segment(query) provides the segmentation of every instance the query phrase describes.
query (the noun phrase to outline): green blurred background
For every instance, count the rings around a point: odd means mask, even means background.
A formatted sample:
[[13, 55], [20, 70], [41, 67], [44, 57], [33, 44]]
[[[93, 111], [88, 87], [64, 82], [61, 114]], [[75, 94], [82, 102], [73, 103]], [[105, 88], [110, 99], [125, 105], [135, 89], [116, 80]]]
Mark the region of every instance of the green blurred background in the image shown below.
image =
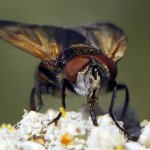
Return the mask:
[[[0, 19], [9, 20], [38, 24], [42, 24], [62, 26], [78, 25], [86, 23], [101, 21], [106, 21], [114, 23], [124, 29], [128, 37], [128, 48], [125, 57], [118, 63], [119, 71], [117, 81], [126, 83], [129, 87], [131, 99], [131, 105], [141, 120], [145, 118], [150, 119], [150, 93], [149, 89], [150, 83], [150, 46], [150, 1], [142, 0], [123, 0], [125, 1], [117, 0], [11, 0], [0, 0]], [[33, 76], [35, 68], [40, 61], [36, 58], [25, 53], [10, 45], [3, 41], [0, 41], [0, 69], [1, 67], [0, 76], [0, 123], [6, 122], [15, 123], [20, 120], [23, 113], [23, 109], [28, 109], [28, 102], [30, 91], [33, 86]], [[86, 101], [86, 98], [82, 97], [79, 98], [72, 96], [67, 98], [67, 106], [69, 110], [77, 110], [82, 103]], [[61, 100], [48, 97], [44, 97], [45, 108], [44, 111], [48, 108], [54, 108], [58, 109], [60, 105]], [[110, 94], [101, 97], [100, 104], [107, 112], [110, 102]], [[119, 92], [119, 101], [123, 100], [124, 92]]]

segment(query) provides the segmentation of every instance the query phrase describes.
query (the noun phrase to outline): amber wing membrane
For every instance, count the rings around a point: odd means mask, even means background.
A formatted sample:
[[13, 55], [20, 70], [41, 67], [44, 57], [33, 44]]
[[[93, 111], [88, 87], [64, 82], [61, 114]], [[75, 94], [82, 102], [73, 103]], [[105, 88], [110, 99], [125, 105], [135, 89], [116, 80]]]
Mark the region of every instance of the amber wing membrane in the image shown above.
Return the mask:
[[103, 53], [104, 53], [115, 62], [122, 58], [126, 49], [127, 41], [126, 37], [123, 31], [119, 28], [112, 24], [108, 23], [98, 23], [80, 26], [77, 27], [65, 28], [50, 26], [45, 26], [33, 25], [15, 22], [7, 21], [0, 21], [0, 38], [6, 41], [24, 51], [43, 60], [49, 61], [52, 62], [56, 61], [59, 56], [60, 52], [64, 49], [72, 45], [77, 44], [87, 44], [97, 48], [101, 49]]
[[113, 24], [109, 23], [97, 23], [93, 24], [89, 24], [77, 27], [72, 28], [72, 30], [76, 31], [82, 34], [86, 39], [86, 43], [87, 43], [93, 46], [93, 47], [100, 48], [104, 54], [105, 54], [115, 62], [116, 62], [122, 58], [125, 52], [127, 45], [127, 40], [126, 36], [122, 30], [118, 27]]
[[85, 39], [81, 34], [75, 31], [69, 30], [71, 29], [66, 29], [58, 27], [50, 26], [43, 26], [33, 25], [15, 22], [7, 21], [0, 21], [0, 38], [6, 41], [20, 49], [26, 52], [43, 60], [52, 62], [56, 61], [62, 49], [66, 48], [67, 47], [72, 44], [80, 43], [84, 43]]

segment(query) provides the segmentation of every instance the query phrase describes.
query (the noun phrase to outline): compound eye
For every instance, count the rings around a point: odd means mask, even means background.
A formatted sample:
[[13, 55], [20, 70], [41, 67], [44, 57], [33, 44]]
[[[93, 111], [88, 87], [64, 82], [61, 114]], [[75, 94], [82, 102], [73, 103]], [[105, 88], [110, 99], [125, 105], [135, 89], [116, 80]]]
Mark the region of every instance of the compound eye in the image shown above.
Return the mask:
[[81, 57], [77, 57], [75, 58], [74, 58], [67, 63], [64, 69], [64, 73], [67, 79], [72, 83], [76, 83], [77, 74], [84, 68], [84, 65], [85, 67], [87, 63], [88, 65], [89, 59], [87, 58]]

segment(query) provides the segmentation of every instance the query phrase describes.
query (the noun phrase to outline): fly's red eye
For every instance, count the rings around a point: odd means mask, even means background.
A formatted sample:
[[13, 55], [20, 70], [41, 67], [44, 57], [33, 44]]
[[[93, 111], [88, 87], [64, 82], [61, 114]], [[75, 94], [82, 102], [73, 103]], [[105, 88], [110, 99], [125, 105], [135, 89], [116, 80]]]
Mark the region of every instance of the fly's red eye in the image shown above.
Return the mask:
[[75, 83], [76, 81], [77, 75], [83, 68], [87, 63], [88, 65], [89, 60], [90, 59], [85, 57], [79, 56], [76, 57], [68, 62], [66, 65], [64, 69], [64, 73], [66, 77], [70, 82]]

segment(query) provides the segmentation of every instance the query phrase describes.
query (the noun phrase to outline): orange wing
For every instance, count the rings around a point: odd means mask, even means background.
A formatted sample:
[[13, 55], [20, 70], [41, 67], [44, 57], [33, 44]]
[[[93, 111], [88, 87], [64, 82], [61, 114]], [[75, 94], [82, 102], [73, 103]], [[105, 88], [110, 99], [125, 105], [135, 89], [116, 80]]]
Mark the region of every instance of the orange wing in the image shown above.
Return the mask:
[[73, 28], [71, 28], [71, 29], [76, 31], [82, 34], [86, 39], [86, 43], [90, 44], [95, 47], [98, 48], [100, 48], [102, 51], [104, 53], [110, 58], [114, 61], [116, 62], [122, 58], [125, 52], [127, 45], [127, 40], [126, 36], [122, 30], [118, 27], [110, 23], [97, 23], [93, 24], [89, 24]]
[[123, 31], [119, 28], [112, 24], [108, 23], [98, 23], [80, 26], [76, 27], [68, 28], [63, 28], [51, 26], [42, 26], [26, 24], [14, 22], [6, 21], [0, 21], [0, 38], [8, 42], [22, 50], [35, 56], [43, 60], [50, 61], [56, 61], [62, 49], [69, 47], [70, 45], [79, 44], [88, 44], [101, 49], [103, 53], [104, 53], [110, 58], [116, 62], [117, 61], [122, 58], [125, 52], [127, 41], [126, 37]]
[[50, 26], [42, 26], [26, 24], [16, 22], [4, 21], [0, 21], [0, 38], [6, 41], [20, 49], [39, 58], [43, 60], [53, 62], [51, 61], [56, 61], [62, 49], [72, 44], [78, 43], [82, 43], [86, 40], [85, 39], [82, 35], [76, 32], [71, 30], [58, 27]]

